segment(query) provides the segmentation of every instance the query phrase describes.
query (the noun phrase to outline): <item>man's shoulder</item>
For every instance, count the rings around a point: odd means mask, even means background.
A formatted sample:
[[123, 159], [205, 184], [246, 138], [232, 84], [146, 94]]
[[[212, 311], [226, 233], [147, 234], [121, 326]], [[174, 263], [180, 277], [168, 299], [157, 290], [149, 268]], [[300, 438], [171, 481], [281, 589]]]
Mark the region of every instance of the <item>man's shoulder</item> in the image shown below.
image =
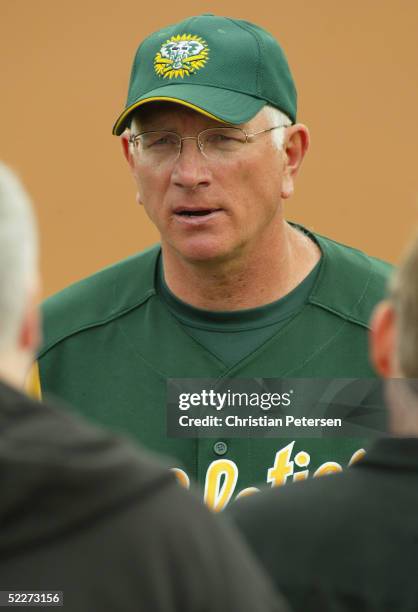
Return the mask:
[[[272, 521], [274, 516], [278, 515], [282, 520], [277, 525], [277, 531], [285, 530], [285, 525], [293, 522], [304, 524], [307, 532], [312, 531], [308, 523], [315, 523], [327, 522], [326, 514], [342, 516], [335, 510], [337, 506], [346, 507], [348, 501], [352, 500], [352, 490], [351, 475], [347, 479], [347, 471], [323, 477], [289, 484], [285, 486], [266, 489], [258, 493], [238, 501], [228, 507], [227, 514], [246, 530], [258, 529], [259, 524], [260, 531], [265, 531], [263, 525]], [[262, 518], [258, 525], [254, 517]], [[312, 535], [316, 535], [313, 530]]]
[[317, 283], [311, 295], [311, 302], [345, 318], [354, 323], [367, 327], [371, 313], [376, 303], [385, 297], [387, 282], [393, 268], [391, 264], [380, 259], [369, 255], [360, 250], [325, 237], [318, 234], [314, 234], [323, 254], [322, 263]]
[[388, 273], [393, 269], [393, 265], [379, 258], [372, 256], [357, 248], [337, 241], [325, 236], [315, 233], [314, 235], [322, 247], [324, 246], [328, 255], [333, 256], [338, 258], [338, 263], [342, 265], [355, 265], [356, 267], [368, 269], [370, 266], [386, 279]]
[[288, 484], [258, 493], [238, 501], [227, 508], [226, 514], [235, 524], [254, 550], [262, 554], [261, 548], [263, 544], [268, 547], [267, 540], [281, 543], [283, 549], [293, 550], [296, 558], [304, 548], [309, 551], [325, 544], [332, 544], [335, 533], [340, 533], [344, 525], [349, 524], [358, 507], [358, 500], [367, 495], [367, 488], [364, 479], [345, 471], [345, 472]]
[[156, 245], [148, 249], [129, 257], [103, 269], [90, 276], [67, 287], [45, 300], [42, 306], [42, 310], [44, 325], [44, 340], [41, 355], [57, 342], [70, 335], [91, 327], [106, 324], [145, 302], [155, 292], [154, 283], [155, 268], [160, 250], [160, 246]]
[[[34, 530], [31, 534], [40, 540], [52, 533], [57, 532], [82, 519], [104, 514], [116, 505], [128, 503], [131, 498], [140, 499], [150, 491], [167, 490], [176, 480], [168, 468], [168, 464], [139, 449], [126, 439], [97, 428], [71, 414], [64, 403], [53, 402], [41, 403], [34, 401], [7, 385], [0, 383], [0, 420], [3, 431], [7, 431], [0, 450], [1, 463], [7, 465], [14, 492], [5, 485], [3, 489], [4, 508], [20, 517], [21, 525], [32, 525]], [[60, 509], [54, 517], [45, 512], [44, 491], [50, 495], [50, 508]], [[29, 532], [23, 528], [20, 534], [16, 531], [14, 543]], [[40, 517], [37, 522], [32, 521], [34, 515]], [[20, 492], [17, 497], [15, 488]]]
[[[373, 550], [369, 537], [370, 529], [379, 506], [368, 499], [372, 478], [364, 479], [357, 473], [350, 473], [351, 468], [345, 472], [288, 484], [239, 500], [227, 509], [226, 516], [231, 518], [252, 550], [266, 568], [277, 586], [289, 600], [294, 609], [304, 609], [303, 605], [307, 598], [312, 602], [312, 610], [323, 609], [317, 600], [321, 596], [331, 602], [346, 601], [347, 593], [352, 593], [353, 601], [359, 604], [364, 598], [363, 584], [361, 579], [370, 560], [368, 551]], [[322, 592], [317, 590], [318, 579], [326, 577]], [[384, 538], [384, 531], [379, 537]]]

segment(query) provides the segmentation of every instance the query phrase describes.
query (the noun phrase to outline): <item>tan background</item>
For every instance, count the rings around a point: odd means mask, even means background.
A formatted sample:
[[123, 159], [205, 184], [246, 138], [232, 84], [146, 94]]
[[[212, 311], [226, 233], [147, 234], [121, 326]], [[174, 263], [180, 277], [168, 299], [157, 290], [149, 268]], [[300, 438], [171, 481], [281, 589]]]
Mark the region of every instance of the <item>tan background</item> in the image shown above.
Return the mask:
[[123, 161], [118, 140], [111, 135], [112, 124], [124, 105], [131, 62], [138, 42], [152, 31], [196, 13], [209, 12], [255, 21], [276, 35], [286, 50], [299, 92], [299, 118], [311, 128], [312, 147], [300, 176], [295, 197], [287, 205], [288, 217], [343, 242], [349, 243], [390, 261], [396, 261], [405, 241], [410, 237], [418, 218], [418, 78], [418, 2], [414, 0], [295, 0], [284, 2], [196, 2], [180, 0], [166, 4], [128, 0], [0, 0], [1, 158], [19, 171], [35, 200], [42, 233], [42, 266], [45, 296], [70, 283], [157, 240], [157, 234], [135, 202], [133, 182]]

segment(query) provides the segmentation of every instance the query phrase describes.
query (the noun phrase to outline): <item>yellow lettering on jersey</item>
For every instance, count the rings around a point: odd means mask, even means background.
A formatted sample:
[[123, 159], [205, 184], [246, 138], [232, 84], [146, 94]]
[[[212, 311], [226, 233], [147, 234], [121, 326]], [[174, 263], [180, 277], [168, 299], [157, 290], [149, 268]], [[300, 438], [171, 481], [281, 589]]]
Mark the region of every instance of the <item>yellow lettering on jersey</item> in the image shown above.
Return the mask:
[[259, 489], [255, 487], [249, 487], [244, 489], [238, 494], [237, 495], [235, 499], [237, 500], [241, 498], [249, 496], [259, 492]]
[[186, 472], [183, 470], [179, 468], [172, 468], [172, 470], [177, 478], [179, 482], [184, 488], [189, 489], [190, 487], [190, 480]]
[[204, 500], [209, 507], [216, 512], [223, 510], [229, 502], [235, 490], [238, 477], [238, 469], [236, 465], [233, 461], [225, 459], [219, 459], [211, 463], [207, 471], [205, 483]]
[[[307, 467], [310, 462], [310, 454], [305, 451], [301, 451], [296, 454], [294, 459], [294, 463], [299, 467]], [[293, 482], [301, 481], [307, 479], [309, 475], [309, 470], [304, 470], [293, 474]]]
[[289, 461], [293, 448], [295, 442], [294, 441], [276, 453], [273, 467], [268, 470], [267, 482], [272, 484], [272, 487], [285, 484], [288, 477], [293, 474], [293, 461]]
[[366, 453], [365, 449], [361, 448], [354, 452], [348, 464], [348, 466], [350, 466], [361, 460], [366, 454]]
[[342, 472], [343, 470], [342, 466], [336, 462], [330, 461], [321, 465], [315, 472], [313, 476], [318, 477], [333, 473]]

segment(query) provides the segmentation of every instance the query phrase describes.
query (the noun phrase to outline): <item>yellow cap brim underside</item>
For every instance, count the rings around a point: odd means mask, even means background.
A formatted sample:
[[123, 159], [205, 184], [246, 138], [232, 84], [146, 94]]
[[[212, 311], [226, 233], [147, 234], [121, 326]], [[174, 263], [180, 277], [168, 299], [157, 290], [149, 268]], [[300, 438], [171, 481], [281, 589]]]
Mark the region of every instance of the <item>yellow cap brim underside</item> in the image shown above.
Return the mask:
[[184, 101], [177, 98], [165, 97], [151, 97], [140, 101], [132, 105], [124, 111], [116, 123], [113, 129], [113, 134], [117, 136], [117, 131], [128, 115], [134, 110], [140, 106], [150, 102], [159, 101], [165, 101], [174, 103], [179, 104], [185, 106], [210, 118], [223, 123], [227, 123], [226, 121], [220, 118], [189, 102]]

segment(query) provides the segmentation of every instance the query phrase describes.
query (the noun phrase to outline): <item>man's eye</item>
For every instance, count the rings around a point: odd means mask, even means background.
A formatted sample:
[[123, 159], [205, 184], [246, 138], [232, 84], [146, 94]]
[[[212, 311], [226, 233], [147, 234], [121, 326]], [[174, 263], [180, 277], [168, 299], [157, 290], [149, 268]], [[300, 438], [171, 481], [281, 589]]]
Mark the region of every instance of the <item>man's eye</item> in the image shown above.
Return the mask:
[[206, 139], [209, 144], [219, 145], [226, 144], [232, 144], [232, 143], [237, 141], [237, 138], [235, 138], [229, 134], [210, 134]]
[[146, 148], [157, 148], [167, 146], [172, 146], [177, 144], [175, 137], [170, 135], [163, 135], [159, 136], [153, 136], [147, 137], [143, 139], [143, 146]]
[[232, 129], [224, 128], [226, 129], [221, 129], [212, 131], [208, 131], [205, 135], [206, 141], [209, 145], [212, 145], [220, 147], [235, 147], [239, 146], [243, 142], [245, 142], [245, 137], [243, 133], [239, 130], [230, 128]]
[[152, 146], [158, 146], [163, 145], [170, 144], [174, 141], [168, 137], [162, 137], [152, 142]]
[[220, 143], [225, 142], [232, 141], [235, 139], [231, 136], [226, 134], [219, 133], [217, 134], [212, 134], [207, 136], [207, 141], [211, 143]]
[[152, 147], [160, 147], [166, 145], [171, 145], [176, 144], [176, 140], [171, 136], [160, 136], [160, 138], [154, 138], [147, 144]]

